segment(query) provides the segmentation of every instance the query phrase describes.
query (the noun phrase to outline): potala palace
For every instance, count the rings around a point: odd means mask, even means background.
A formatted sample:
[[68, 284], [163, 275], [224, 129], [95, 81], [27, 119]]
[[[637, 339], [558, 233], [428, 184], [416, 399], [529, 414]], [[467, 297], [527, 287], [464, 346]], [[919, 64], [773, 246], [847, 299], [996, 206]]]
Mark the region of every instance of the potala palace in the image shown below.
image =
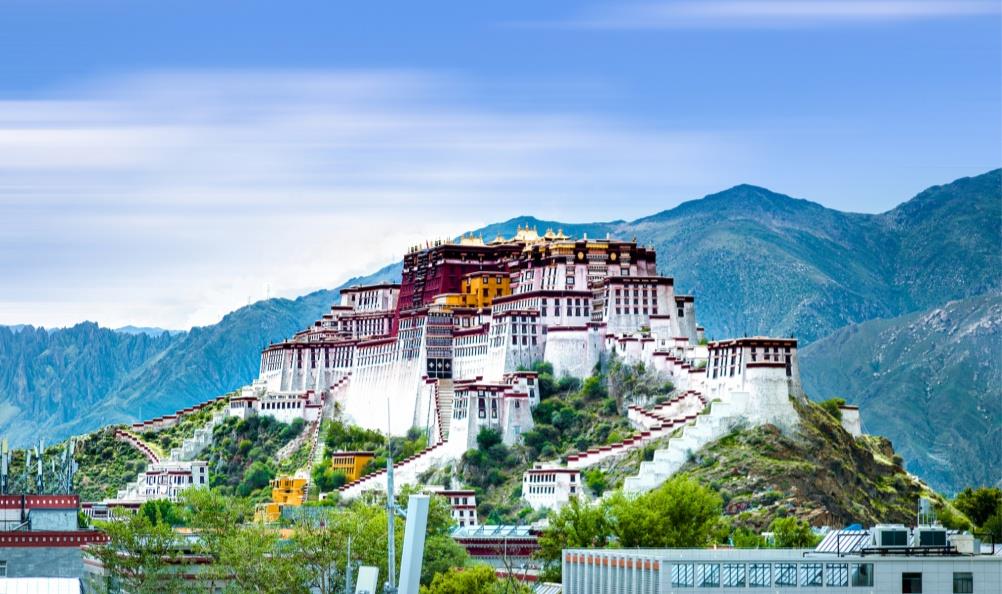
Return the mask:
[[[460, 459], [484, 426], [497, 430], [509, 446], [534, 426], [531, 411], [541, 400], [536, 372], [525, 371], [540, 361], [552, 364], [556, 376], [588, 377], [598, 363], [616, 357], [628, 364], [642, 363], [676, 388], [657, 402], [632, 402], [625, 413], [636, 432], [622, 441], [535, 465], [523, 477], [522, 500], [534, 509], [553, 508], [582, 493], [581, 471], [659, 439], [662, 446], [623, 487], [634, 494], [654, 488], [678, 470], [693, 452], [741, 424], [772, 424], [789, 431], [799, 420], [790, 398], [802, 397], [795, 338], [748, 337], [706, 342], [697, 321], [693, 296], [676, 294], [672, 278], [656, 274], [656, 252], [633, 241], [569, 237], [559, 232], [520, 228], [513, 238], [498, 237], [489, 243], [471, 236], [414, 247], [404, 257], [401, 282], [343, 288], [339, 302], [310, 327], [262, 351], [259, 378], [229, 398], [208, 423], [174, 451], [157, 454], [139, 439], [137, 432], [156, 431], [214, 401], [134, 425], [133, 432], [120, 430], [117, 437], [139, 449], [152, 464], [108, 504], [135, 507], [146, 498], [175, 497], [185, 488], [205, 484], [205, 463], [196, 459], [212, 439], [212, 429], [229, 416], [267, 415], [288, 423], [301, 418], [308, 424], [303, 438], [311, 441], [310, 462], [317, 458], [321, 420], [336, 416], [362, 427], [400, 435], [415, 427], [427, 432], [430, 447], [394, 464], [397, 487], [418, 482], [421, 473]], [[338, 490], [348, 499], [369, 490], [386, 490], [385, 470], [355, 478]], [[858, 410], [847, 410], [842, 420], [851, 433], [859, 433]]]
[[[414, 247], [404, 257], [401, 282], [342, 289], [340, 301], [309, 328], [263, 350], [259, 378], [229, 402], [229, 415], [269, 414], [286, 421], [304, 417], [309, 423], [337, 411], [350, 423], [399, 435], [416, 426], [433, 436], [430, 448], [396, 465], [397, 485], [406, 484], [428, 469], [462, 457], [482, 427], [496, 428], [510, 446], [533, 426], [531, 410], [540, 400], [535, 372], [523, 371], [539, 360], [551, 363], [557, 376], [587, 377], [601, 359], [616, 356], [630, 363], [643, 362], [677, 387], [673, 398], [653, 408], [631, 407], [629, 415], [638, 432], [625, 441], [571, 456], [565, 464], [544, 464], [526, 473], [524, 497], [533, 507], [555, 506], [580, 490], [579, 470], [684, 428], [625, 487], [636, 493], [658, 485], [681, 465], [689, 452], [729, 431], [736, 423], [771, 423], [788, 428], [798, 419], [789, 399], [801, 395], [795, 339], [755, 337], [705, 343], [692, 296], [676, 294], [672, 278], [656, 274], [656, 252], [633, 241], [569, 237], [559, 232], [520, 228], [513, 238], [498, 237], [489, 243], [471, 236]], [[371, 489], [385, 489], [385, 477], [376, 472], [340, 488], [343, 498]]]

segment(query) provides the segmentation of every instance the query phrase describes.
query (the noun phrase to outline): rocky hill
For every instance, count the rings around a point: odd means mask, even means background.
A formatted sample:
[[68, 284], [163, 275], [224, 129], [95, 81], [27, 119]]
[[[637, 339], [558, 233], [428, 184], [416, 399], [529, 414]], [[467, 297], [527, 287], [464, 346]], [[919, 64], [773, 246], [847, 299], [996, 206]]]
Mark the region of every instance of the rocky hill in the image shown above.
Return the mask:
[[861, 407], [865, 431], [892, 436], [909, 469], [940, 489], [951, 492], [965, 485], [1002, 485], [1002, 364], [1002, 295], [997, 293], [952, 302], [921, 312], [849, 326], [808, 346], [802, 353], [801, 370], [805, 389], [816, 398], [838, 396]]
[[729, 513], [738, 516], [743, 524], [764, 530], [775, 517], [790, 514], [807, 520], [816, 525], [833, 525], [893, 523], [912, 523], [917, 500], [921, 495], [943, 501], [929, 487], [905, 471], [889, 440], [876, 436], [865, 436], [855, 439], [842, 428], [838, 420], [816, 404], [804, 402], [796, 404], [802, 423], [796, 435], [786, 435], [769, 425], [736, 431], [702, 449], [681, 471], [722, 492]]

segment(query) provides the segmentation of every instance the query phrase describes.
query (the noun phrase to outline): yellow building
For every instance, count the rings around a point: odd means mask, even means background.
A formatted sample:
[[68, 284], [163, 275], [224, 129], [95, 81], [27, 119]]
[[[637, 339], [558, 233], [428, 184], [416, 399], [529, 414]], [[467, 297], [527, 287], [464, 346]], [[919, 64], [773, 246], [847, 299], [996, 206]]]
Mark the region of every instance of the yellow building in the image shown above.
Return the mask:
[[464, 307], [480, 308], [489, 307], [495, 298], [506, 296], [511, 294], [510, 278], [508, 274], [500, 271], [480, 271], [466, 274], [461, 280], [461, 293]]
[[374, 452], [357, 451], [355, 452], [334, 452], [332, 455], [331, 464], [334, 471], [340, 471], [344, 473], [349, 483], [361, 478], [361, 472], [365, 467], [375, 456]]
[[296, 507], [302, 505], [305, 499], [306, 493], [307, 479], [284, 476], [271, 480], [272, 494], [272, 502], [258, 505], [255, 516], [259, 521], [274, 522], [280, 518], [282, 507], [287, 506]]

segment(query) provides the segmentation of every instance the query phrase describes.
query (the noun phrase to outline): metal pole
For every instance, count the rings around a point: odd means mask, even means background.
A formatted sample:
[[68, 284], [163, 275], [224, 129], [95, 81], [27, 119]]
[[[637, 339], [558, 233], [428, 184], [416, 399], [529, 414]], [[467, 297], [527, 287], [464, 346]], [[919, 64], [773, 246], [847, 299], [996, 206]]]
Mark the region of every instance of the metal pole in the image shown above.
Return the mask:
[[387, 594], [392, 594], [396, 592], [395, 581], [396, 572], [395, 565], [395, 506], [393, 476], [393, 466], [392, 445], [390, 429], [390, 403], [389, 396], [387, 396], [387, 485], [386, 504], [388, 528], [388, 560], [387, 564], [388, 572], [386, 586], [384, 590]]
[[345, 594], [352, 594], [351, 573], [352, 570], [351, 565], [352, 564], [351, 557], [351, 536], [349, 533], [347, 543], [347, 558], [345, 574]]
[[408, 503], [407, 518], [404, 540], [404, 546], [400, 579], [400, 594], [418, 594], [423, 560], [423, 553], [430, 499], [428, 495], [416, 495], [411, 495]]

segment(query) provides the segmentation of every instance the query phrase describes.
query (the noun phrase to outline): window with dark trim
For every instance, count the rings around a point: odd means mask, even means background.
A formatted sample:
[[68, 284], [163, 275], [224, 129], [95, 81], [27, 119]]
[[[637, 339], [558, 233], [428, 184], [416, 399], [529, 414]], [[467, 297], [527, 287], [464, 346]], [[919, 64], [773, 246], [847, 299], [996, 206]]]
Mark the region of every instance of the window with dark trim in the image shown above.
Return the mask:
[[972, 594], [974, 591], [973, 574], [970, 572], [953, 572], [953, 594]]
[[907, 572], [902, 574], [902, 594], [920, 594], [923, 592], [922, 585], [922, 573], [918, 572]]

